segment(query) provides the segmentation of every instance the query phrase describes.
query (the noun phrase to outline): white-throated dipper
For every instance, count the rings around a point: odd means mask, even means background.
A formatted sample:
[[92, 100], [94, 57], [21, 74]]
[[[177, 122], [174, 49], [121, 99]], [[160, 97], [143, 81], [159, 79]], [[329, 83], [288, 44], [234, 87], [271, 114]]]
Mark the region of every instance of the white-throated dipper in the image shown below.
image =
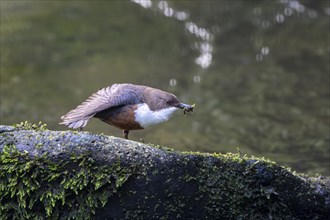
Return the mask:
[[61, 117], [62, 121], [60, 124], [64, 124], [71, 128], [83, 128], [88, 122], [90, 118], [95, 117], [111, 125], [123, 130], [124, 137], [128, 139], [129, 130], [134, 130], [143, 129], [152, 125], [167, 121], [177, 109], [183, 109], [185, 115], [185, 112], [193, 112], [194, 105], [188, 105], [180, 102], [176, 96], [170, 93], [157, 89], [146, 86], [129, 84], [113, 84], [113, 85], [99, 90], [93, 94], [85, 101], [74, 109]]

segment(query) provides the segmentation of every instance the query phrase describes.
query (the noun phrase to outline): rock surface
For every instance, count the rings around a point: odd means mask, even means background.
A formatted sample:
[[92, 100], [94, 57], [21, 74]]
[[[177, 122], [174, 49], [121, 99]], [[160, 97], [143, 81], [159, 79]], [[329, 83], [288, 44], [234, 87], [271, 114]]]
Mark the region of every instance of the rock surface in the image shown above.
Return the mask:
[[128, 140], [85, 132], [61, 131], [51, 131], [40, 125], [32, 125], [24, 123], [17, 126], [0, 126], [0, 219], [10, 219], [14, 217], [20, 219], [33, 218], [46, 219], [191, 219], [326, 219], [330, 214], [330, 177], [309, 177], [291, 172], [287, 169], [265, 159], [232, 154], [205, 154], [194, 152], [176, 152], [171, 149], [157, 146], [152, 146]]

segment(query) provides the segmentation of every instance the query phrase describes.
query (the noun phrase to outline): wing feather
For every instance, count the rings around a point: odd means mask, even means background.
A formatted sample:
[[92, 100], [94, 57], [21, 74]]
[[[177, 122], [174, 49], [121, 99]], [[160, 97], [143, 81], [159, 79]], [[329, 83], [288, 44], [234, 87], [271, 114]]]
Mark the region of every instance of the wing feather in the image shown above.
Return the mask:
[[74, 109], [68, 112], [68, 113], [61, 117], [62, 121], [60, 124], [64, 124], [71, 128], [80, 128], [84, 127], [93, 116], [99, 112], [109, 108], [118, 106], [123, 105], [139, 103], [141, 102], [141, 100], [136, 93], [131, 84], [116, 84], [99, 90], [93, 94], [85, 101]]

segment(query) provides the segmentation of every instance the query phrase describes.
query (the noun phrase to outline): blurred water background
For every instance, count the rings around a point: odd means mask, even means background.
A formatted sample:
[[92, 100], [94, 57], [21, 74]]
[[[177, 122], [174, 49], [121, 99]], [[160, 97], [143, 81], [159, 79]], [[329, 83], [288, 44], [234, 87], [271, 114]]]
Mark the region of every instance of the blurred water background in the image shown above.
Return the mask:
[[[67, 128], [58, 124], [62, 115], [79, 104], [100, 88], [116, 83], [127, 82], [155, 87], [174, 93], [184, 102], [197, 105], [195, 114], [184, 117], [182, 112], [177, 112], [171, 120], [152, 129], [132, 132], [129, 138], [167, 146], [180, 150], [211, 152], [239, 152], [269, 158], [294, 170], [312, 175], [317, 174], [330, 175], [330, 143], [329, 32], [330, 6], [328, 0], [284, 0], [262, 1], [257, 0], [213, 1], [152, 1], [146, 0], [116, 1], [19, 1], [1, 0], [1, 95], [0, 124], [14, 124], [23, 121], [37, 122], [42, 121], [48, 124], [48, 129], [63, 130]], [[122, 132], [94, 118], [85, 129], [92, 132], [121, 136]]]

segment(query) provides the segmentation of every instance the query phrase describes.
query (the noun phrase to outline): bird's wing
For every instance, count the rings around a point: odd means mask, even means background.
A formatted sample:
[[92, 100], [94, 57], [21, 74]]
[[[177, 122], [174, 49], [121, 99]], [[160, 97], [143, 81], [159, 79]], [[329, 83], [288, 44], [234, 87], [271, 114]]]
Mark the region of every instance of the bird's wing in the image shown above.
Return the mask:
[[69, 112], [60, 118], [63, 120], [60, 124], [64, 124], [72, 128], [80, 128], [84, 127], [87, 123], [89, 119], [99, 112], [109, 108], [118, 106], [123, 105], [139, 103], [141, 102], [138, 96], [131, 87], [133, 85], [127, 84], [116, 84], [99, 90], [93, 94], [85, 101], [74, 109]]

